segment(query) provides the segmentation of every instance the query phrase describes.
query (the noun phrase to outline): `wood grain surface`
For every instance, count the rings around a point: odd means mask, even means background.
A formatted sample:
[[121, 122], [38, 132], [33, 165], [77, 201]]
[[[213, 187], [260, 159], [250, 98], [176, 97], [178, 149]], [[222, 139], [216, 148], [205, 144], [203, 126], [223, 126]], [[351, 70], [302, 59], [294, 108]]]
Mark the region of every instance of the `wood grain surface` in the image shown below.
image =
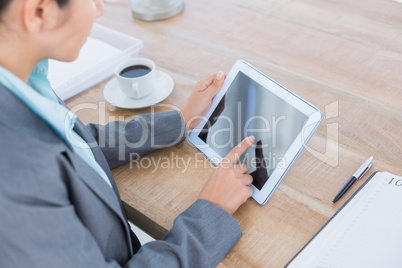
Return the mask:
[[[171, 95], [162, 103], [182, 108], [197, 81], [220, 70], [227, 73], [237, 59], [243, 59], [325, 112], [325, 119], [268, 204], [262, 207], [249, 199], [234, 215], [243, 230], [243, 236], [220, 265], [228, 267], [283, 267], [323, 225], [369, 176], [375, 169], [402, 175], [402, 4], [392, 0], [372, 0], [362, 1], [330, 0], [326, 1], [308, 0], [295, 1], [285, 0], [199, 0], [186, 2], [185, 11], [170, 20], [148, 23], [133, 19], [128, 4], [106, 4], [104, 16], [98, 19], [98, 23], [143, 40], [144, 46], [139, 55], [154, 60], [158, 68], [172, 76], [176, 85]], [[156, 151], [144, 157], [141, 169], [138, 160], [113, 170], [122, 198], [128, 209], [130, 219], [158, 239], [172, 226], [174, 218], [194, 202], [214, 168], [188, 141], [176, 146]], [[128, 120], [138, 114], [171, 109], [159, 106], [136, 110], [116, 108], [105, 101], [103, 95], [105, 82], [68, 101], [69, 105], [85, 123], [105, 123], [115, 120]], [[340, 201], [333, 205], [332, 201], [337, 192], [361, 164], [370, 156], [374, 156], [373, 166], [369, 173], [354, 185]]]

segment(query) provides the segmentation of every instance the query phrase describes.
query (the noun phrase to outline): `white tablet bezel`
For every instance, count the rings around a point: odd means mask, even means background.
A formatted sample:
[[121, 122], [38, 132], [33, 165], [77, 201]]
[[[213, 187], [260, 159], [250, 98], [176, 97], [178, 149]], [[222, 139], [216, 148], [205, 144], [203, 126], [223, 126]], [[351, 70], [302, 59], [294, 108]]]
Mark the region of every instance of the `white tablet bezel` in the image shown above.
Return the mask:
[[214, 165], [218, 165], [223, 158], [198, 137], [205, 124], [210, 117], [236, 77], [239, 72], [241, 72], [301, 112], [307, 116], [308, 118], [304, 124], [302, 129], [293, 142], [285, 154], [283, 158], [287, 164], [282, 168], [276, 167], [261, 190], [259, 190], [252, 184], [253, 193], [252, 198], [260, 205], [266, 204], [273, 194], [313, 134], [316, 130], [323, 118], [323, 113], [317, 108], [284, 87], [242, 60], [238, 60], [228, 74], [222, 87], [213, 100], [210, 108], [203, 119], [193, 130], [188, 137], [189, 142], [209, 159]]

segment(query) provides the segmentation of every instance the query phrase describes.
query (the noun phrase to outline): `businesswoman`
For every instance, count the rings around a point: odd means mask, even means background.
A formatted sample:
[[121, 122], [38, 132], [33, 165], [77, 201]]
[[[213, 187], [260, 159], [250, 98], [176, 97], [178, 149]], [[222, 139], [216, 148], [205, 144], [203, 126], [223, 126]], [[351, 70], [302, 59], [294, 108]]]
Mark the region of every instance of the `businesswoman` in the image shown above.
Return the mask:
[[[84, 126], [54, 94], [47, 79], [47, 58], [70, 62], [76, 58], [90, 31], [96, 17], [103, 13], [102, 0], [0, 0], [0, 267], [215, 267], [242, 235], [235, 219], [231, 215], [251, 194], [251, 176], [246, 174], [247, 167], [235, 165], [236, 157], [244, 152], [253, 141], [252, 137], [245, 140], [228, 154], [226, 164], [217, 167], [201, 192], [197, 201], [176, 218], [172, 228], [162, 240], [149, 243], [141, 247], [136, 237], [130, 230], [110, 169], [127, 162], [129, 157], [120, 158], [118, 152], [122, 147], [126, 155], [133, 153], [143, 155], [153, 150], [151, 140], [156, 144], [169, 144], [181, 142], [185, 139], [186, 128], [196, 123], [191, 118], [205, 114], [214, 95], [223, 83], [224, 75], [220, 72], [203, 80], [197, 84], [184, 108], [180, 111], [173, 111], [152, 115], [144, 114], [128, 122], [118, 121], [104, 126], [93, 124]], [[138, 148], [131, 146], [139, 141], [147, 141]], [[100, 137], [105, 137], [105, 142], [98, 143]], [[147, 134], [154, 127], [153, 136]]]

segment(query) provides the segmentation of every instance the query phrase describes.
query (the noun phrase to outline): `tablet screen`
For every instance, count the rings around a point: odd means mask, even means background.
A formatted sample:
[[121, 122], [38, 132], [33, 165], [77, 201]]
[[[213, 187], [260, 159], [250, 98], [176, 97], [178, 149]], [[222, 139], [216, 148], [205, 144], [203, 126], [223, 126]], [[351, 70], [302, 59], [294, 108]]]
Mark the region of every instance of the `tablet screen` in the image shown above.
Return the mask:
[[284, 165], [284, 169], [288, 164], [283, 157], [295, 139], [302, 129], [304, 124], [308, 117], [303, 113], [241, 72], [239, 72], [200, 133], [199, 138], [205, 142], [212, 149], [219, 154], [222, 158], [226, 156], [229, 151], [243, 140], [246, 136], [255, 136], [255, 143], [240, 158], [239, 162], [247, 164], [249, 172], [253, 177], [253, 185], [260, 191], [275, 168]]

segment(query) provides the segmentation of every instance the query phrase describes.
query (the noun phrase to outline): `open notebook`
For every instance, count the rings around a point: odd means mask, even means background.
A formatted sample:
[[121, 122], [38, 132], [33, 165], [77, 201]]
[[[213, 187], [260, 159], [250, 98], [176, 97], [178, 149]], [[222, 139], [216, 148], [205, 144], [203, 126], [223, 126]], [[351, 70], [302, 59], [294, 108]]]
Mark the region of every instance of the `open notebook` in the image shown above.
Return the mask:
[[402, 247], [402, 177], [396, 176], [387, 172], [375, 172], [364, 184], [348, 201], [291, 261], [287, 267], [315, 267], [319, 268], [340, 267], [344, 268], [351, 267], [402, 267], [401, 251]]

